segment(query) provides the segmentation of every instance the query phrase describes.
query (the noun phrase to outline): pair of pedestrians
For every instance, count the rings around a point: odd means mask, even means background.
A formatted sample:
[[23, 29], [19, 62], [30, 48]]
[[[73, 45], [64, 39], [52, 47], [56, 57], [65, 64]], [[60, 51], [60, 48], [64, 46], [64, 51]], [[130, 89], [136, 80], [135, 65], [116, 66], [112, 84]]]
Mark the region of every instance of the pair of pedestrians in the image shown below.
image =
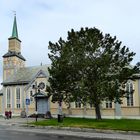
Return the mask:
[[12, 117], [12, 112], [10, 111], [5, 111], [5, 119], [11, 119]]

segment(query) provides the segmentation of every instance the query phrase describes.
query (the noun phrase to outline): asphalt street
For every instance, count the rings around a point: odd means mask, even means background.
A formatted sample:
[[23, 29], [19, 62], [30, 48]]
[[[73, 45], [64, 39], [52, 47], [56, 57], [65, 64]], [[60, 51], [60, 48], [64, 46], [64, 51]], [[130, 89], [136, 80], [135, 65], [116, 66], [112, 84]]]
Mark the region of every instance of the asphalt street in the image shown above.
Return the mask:
[[[30, 132], [23, 132], [8, 130], [0, 130], [0, 140], [91, 140], [91, 138], [76, 137], [72, 136], [58, 135], [46, 134], [42, 134]], [[94, 138], [96, 139], [92, 138], [92, 140], [100, 140], [96, 138]]]
[[25, 118], [14, 118], [7, 120], [0, 118], [0, 140], [92, 140], [111, 140], [109, 139], [116, 140], [140, 140], [140, 133], [138, 132], [127, 132], [121, 131], [103, 130], [98, 130], [83, 128], [85, 129], [75, 128], [70, 128], [52, 127], [40, 127], [28, 126], [26, 121], [31, 122], [36, 120], [33, 118], [29, 118], [28, 120]]

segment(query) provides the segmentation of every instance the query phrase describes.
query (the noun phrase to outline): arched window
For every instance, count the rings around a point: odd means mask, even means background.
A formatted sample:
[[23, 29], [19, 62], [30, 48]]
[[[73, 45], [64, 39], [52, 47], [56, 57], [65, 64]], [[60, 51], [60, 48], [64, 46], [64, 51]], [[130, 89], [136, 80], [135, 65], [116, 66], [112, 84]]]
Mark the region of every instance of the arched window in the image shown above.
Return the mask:
[[128, 81], [126, 84], [126, 88], [127, 96], [126, 95], [127, 101], [127, 106], [133, 106], [134, 104], [133, 93], [134, 89], [132, 81]]
[[11, 97], [10, 88], [7, 88], [7, 108], [11, 108]]
[[16, 108], [20, 108], [21, 107], [20, 104], [21, 97], [20, 92], [20, 88], [18, 86], [16, 89]]

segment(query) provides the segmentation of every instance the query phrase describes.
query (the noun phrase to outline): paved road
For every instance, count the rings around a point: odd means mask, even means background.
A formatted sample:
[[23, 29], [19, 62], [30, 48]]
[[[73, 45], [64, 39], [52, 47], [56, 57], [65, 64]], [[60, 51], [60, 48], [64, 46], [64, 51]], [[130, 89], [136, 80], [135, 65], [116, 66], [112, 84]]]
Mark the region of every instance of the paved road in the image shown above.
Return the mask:
[[[28, 138], [31, 140], [32, 140], [33, 137], [33, 140], [41, 139], [39, 140], [49, 140], [53, 139], [54, 140], [59, 140], [61, 137], [61, 140], [69, 139], [69, 138], [73, 140], [82, 140], [86, 139], [87, 140], [91, 138], [96, 140], [100, 139], [107, 140], [111, 139], [124, 140], [140, 140], [140, 133], [134, 133], [128, 132], [130, 133], [122, 132], [118, 132], [103, 130], [102, 131], [83, 129], [84, 130], [79, 129], [69, 128], [61, 128], [47, 127], [43, 128], [39, 127], [40, 128], [28, 127], [21, 127], [22, 124], [26, 124], [27, 122], [26, 118], [15, 118], [8, 120], [6, 120], [2, 118], [0, 118], [0, 140], [16, 140], [15, 138], [17, 137], [17, 140], [21, 140], [24, 139], [24, 140], [28, 140]], [[29, 118], [28, 121], [29, 122], [35, 121], [35, 119]], [[20, 139], [18, 138], [21, 137]]]
[[[29, 132], [23, 132], [15, 131], [9, 130], [11, 131], [7, 130], [0, 130], [0, 140], [91, 140], [91, 139], [92, 138], [75, 137], [71, 136], [53, 135], [51, 134], [44, 134]], [[95, 139], [97, 138], [93, 139], [93, 137], [92, 140], [99, 140], [100, 139]]]

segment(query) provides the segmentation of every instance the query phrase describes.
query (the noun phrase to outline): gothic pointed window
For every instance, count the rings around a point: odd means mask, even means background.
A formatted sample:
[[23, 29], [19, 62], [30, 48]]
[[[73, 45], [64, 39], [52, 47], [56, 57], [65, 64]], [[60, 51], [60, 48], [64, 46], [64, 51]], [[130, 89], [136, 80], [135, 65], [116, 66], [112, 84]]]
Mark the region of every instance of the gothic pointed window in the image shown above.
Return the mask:
[[16, 108], [21, 108], [20, 102], [21, 98], [20, 95], [21, 97], [20, 92], [20, 88], [18, 88], [20, 87], [16, 88]]
[[10, 88], [7, 88], [7, 108], [11, 108], [11, 97]]
[[127, 97], [126, 95], [127, 101], [127, 106], [133, 106], [134, 104], [133, 93], [134, 89], [133, 84], [131, 81], [128, 81], [126, 84], [126, 90], [127, 94], [126, 92]]

